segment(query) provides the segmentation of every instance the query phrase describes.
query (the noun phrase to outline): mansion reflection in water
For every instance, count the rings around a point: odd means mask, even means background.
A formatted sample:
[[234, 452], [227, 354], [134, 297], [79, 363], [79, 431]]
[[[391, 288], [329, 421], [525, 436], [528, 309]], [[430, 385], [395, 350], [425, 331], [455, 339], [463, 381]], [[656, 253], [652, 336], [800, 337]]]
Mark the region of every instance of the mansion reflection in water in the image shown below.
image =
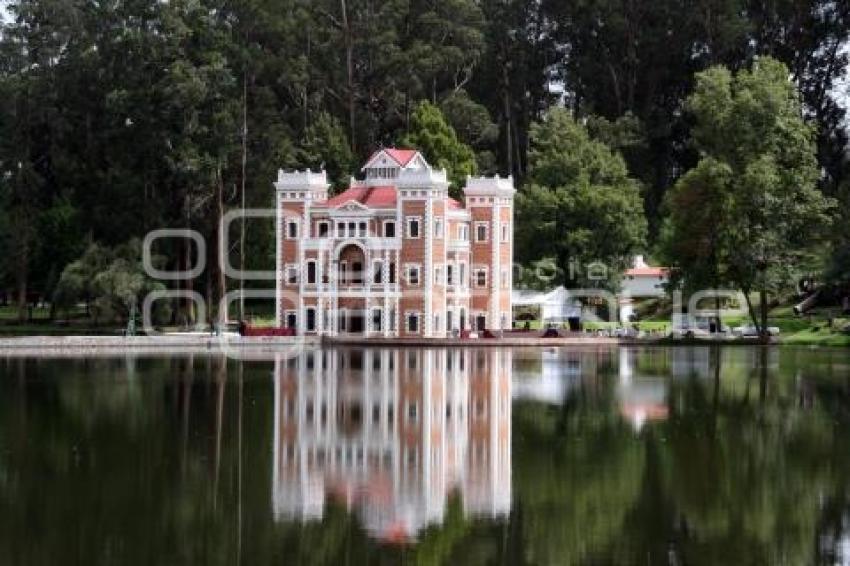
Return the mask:
[[333, 497], [357, 514], [367, 530], [381, 540], [409, 540], [428, 525], [442, 523], [450, 493], [459, 490], [466, 515], [493, 517], [508, 515], [511, 504], [511, 377], [512, 355], [511, 350], [342, 349], [303, 352], [292, 358], [276, 360], [273, 492], [273, 511], [278, 518], [321, 519], [327, 495]]
[[667, 419], [670, 379], [711, 378], [717, 363], [708, 348], [574, 350], [566, 348], [534, 349], [348, 349], [309, 350], [275, 361], [274, 383], [273, 512], [278, 519], [322, 519], [327, 498], [332, 497], [356, 514], [371, 535], [385, 541], [412, 541], [425, 527], [442, 523], [451, 493], [459, 493], [466, 516], [497, 518], [506, 516], [511, 510], [511, 420], [513, 400], [561, 405], [581, 386], [604, 379], [615, 388], [617, 412], [638, 432], [649, 422]]

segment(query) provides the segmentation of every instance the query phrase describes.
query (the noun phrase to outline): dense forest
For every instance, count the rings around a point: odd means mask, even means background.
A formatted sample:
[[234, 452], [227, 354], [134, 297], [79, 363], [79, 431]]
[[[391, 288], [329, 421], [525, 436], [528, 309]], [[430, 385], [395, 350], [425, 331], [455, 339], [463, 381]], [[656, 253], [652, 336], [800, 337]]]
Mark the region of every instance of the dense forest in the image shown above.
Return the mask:
[[[850, 4], [829, 0], [303, 0], [112, 0], [12, 0], [0, 34], [0, 286], [22, 306], [33, 293], [51, 299], [70, 285], [79, 291], [99, 272], [108, 271], [119, 281], [121, 262], [151, 228], [192, 227], [215, 242], [218, 220], [230, 207], [270, 205], [276, 169], [326, 166], [337, 190], [368, 154], [380, 146], [417, 144], [455, 180], [470, 172], [512, 174], [519, 188], [517, 256], [525, 264], [553, 257], [562, 271], [567, 261], [602, 259], [619, 268], [636, 251], [651, 252], [682, 266], [707, 267], [691, 281], [752, 285], [762, 291], [790, 273], [765, 274], [766, 266], [802, 266], [816, 276], [838, 282], [850, 278], [847, 136], [842, 81], [847, 73]], [[268, 267], [273, 251], [271, 226], [250, 222], [244, 244], [245, 264]], [[707, 210], [706, 201], [737, 207], [723, 233], [704, 233], [683, 250], [693, 227], [716, 228], [688, 213]], [[209, 297], [219, 297], [229, 283], [210, 260], [203, 280], [193, 284]], [[191, 247], [174, 243], [161, 249], [163, 264], [176, 268], [193, 262]], [[789, 219], [800, 218], [742, 251], [740, 237]], [[551, 211], [549, 248], [522, 235]], [[772, 197], [759, 204], [732, 197], [756, 185]], [[754, 272], [731, 269], [751, 261]], [[239, 262], [239, 245], [226, 252]], [[781, 204], [761, 215], [767, 201]], [[808, 227], [823, 228], [809, 238]]]

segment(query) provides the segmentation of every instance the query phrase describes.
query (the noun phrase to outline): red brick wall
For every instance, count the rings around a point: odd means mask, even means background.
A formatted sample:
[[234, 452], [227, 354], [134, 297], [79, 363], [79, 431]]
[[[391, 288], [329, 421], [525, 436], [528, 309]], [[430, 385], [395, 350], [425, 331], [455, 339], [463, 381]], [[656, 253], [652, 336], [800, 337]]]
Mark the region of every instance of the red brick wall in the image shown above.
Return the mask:
[[[407, 331], [407, 311], [420, 312], [419, 327], [417, 335], [421, 335], [424, 324], [424, 303], [425, 275], [424, 271], [426, 239], [425, 232], [425, 221], [426, 205], [424, 201], [405, 201], [402, 205], [402, 213], [401, 226], [396, 227], [398, 233], [403, 236], [399, 264], [396, 269], [401, 285], [402, 298], [400, 300], [399, 312], [400, 318], [400, 330], [402, 336], [411, 336]], [[409, 263], [415, 263], [420, 265], [420, 280], [418, 286], [411, 286], [407, 284], [405, 266]], [[417, 216], [420, 220], [419, 238], [408, 238], [407, 227], [407, 216]]]

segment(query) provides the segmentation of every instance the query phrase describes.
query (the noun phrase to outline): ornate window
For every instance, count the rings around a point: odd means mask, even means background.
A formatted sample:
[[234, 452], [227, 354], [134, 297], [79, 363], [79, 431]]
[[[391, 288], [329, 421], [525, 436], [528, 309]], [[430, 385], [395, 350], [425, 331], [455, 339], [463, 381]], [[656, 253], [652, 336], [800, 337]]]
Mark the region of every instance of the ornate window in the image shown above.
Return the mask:
[[406, 264], [406, 277], [408, 285], [413, 286], [418, 286], [420, 283], [420, 264]]
[[298, 269], [297, 265], [293, 264], [287, 264], [285, 271], [285, 281], [287, 285], [298, 285]]
[[418, 312], [408, 312], [406, 316], [406, 328], [409, 333], [418, 333], [419, 329], [419, 316], [420, 316]]
[[298, 239], [298, 224], [296, 220], [288, 220], [287, 223], [287, 237], [290, 239]]
[[384, 228], [383, 233], [384, 238], [395, 238], [395, 221], [385, 221], [383, 227]]
[[434, 238], [443, 238], [443, 222], [442, 218], [438, 217], [434, 219]]
[[407, 238], [420, 238], [420, 217], [407, 217]]

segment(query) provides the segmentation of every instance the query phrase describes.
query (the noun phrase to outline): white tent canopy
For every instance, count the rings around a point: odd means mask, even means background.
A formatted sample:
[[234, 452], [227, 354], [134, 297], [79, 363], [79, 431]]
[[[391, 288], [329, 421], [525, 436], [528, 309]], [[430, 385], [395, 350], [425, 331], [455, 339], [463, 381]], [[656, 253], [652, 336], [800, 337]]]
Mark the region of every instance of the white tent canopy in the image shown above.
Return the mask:
[[582, 308], [580, 302], [567, 291], [564, 287], [560, 286], [550, 291], [514, 290], [512, 296], [513, 307], [527, 306], [538, 307], [540, 311], [541, 319], [544, 323], [557, 323], [564, 322], [571, 318], [580, 318], [582, 314]]

